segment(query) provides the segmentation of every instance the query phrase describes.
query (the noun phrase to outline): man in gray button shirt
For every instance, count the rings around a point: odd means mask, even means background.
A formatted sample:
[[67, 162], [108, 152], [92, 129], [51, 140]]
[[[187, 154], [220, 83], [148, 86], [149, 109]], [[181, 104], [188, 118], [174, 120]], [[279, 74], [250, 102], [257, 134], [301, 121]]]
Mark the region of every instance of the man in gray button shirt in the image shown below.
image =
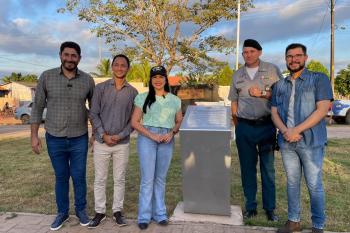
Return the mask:
[[245, 65], [235, 72], [233, 78], [230, 89], [229, 98], [231, 101], [231, 106], [233, 121], [235, 125], [236, 141], [240, 163], [242, 184], [245, 198], [245, 207], [244, 218], [250, 218], [257, 215], [257, 204], [256, 200], [257, 184], [257, 162], [259, 157], [262, 185], [262, 198], [264, 211], [265, 210], [268, 221], [278, 221], [277, 217], [274, 212], [275, 206], [275, 181], [274, 158], [274, 151], [276, 136], [276, 130], [271, 119], [270, 102], [272, 85], [283, 76], [275, 65], [259, 60], [262, 53], [262, 48], [256, 40], [248, 39], [244, 41], [242, 54], [245, 61]]
[[112, 208], [113, 212], [113, 216], [118, 226], [125, 226], [126, 224], [122, 216], [125, 186], [125, 175], [129, 154], [129, 141], [132, 130], [130, 121], [133, 108], [133, 103], [134, 99], [138, 93], [136, 89], [129, 84], [125, 79], [130, 66], [129, 60], [125, 55], [119, 54], [114, 57], [112, 63], [113, 78], [97, 85], [94, 93], [90, 115], [93, 125], [93, 131], [95, 132], [94, 153], [95, 178], [94, 185], [95, 207], [95, 216], [89, 224], [88, 228], [96, 228], [106, 217], [106, 182], [108, 175], [108, 169], [109, 161], [112, 157], [113, 163], [114, 195]]
[[32, 150], [39, 155], [41, 148], [41, 142], [38, 136], [38, 132], [39, 126], [42, 120], [42, 114], [46, 105], [47, 111], [45, 124], [46, 134], [46, 142], [48, 151], [55, 174], [56, 182], [55, 187], [56, 201], [58, 213], [56, 218], [51, 226], [51, 230], [56, 230], [60, 229], [69, 216], [69, 180], [72, 176], [75, 198], [75, 210], [81, 225], [86, 226], [90, 221], [86, 213], [86, 163], [88, 147], [88, 128], [87, 124], [88, 116], [88, 112], [86, 106], [86, 100], [90, 101], [92, 97], [94, 88], [94, 82], [91, 76], [85, 73], [77, 68], [81, 58], [81, 50], [79, 45], [74, 42], [65, 42], [61, 44], [60, 51], [61, 66], [44, 72], [40, 77], [36, 90], [31, 116], [31, 138]]

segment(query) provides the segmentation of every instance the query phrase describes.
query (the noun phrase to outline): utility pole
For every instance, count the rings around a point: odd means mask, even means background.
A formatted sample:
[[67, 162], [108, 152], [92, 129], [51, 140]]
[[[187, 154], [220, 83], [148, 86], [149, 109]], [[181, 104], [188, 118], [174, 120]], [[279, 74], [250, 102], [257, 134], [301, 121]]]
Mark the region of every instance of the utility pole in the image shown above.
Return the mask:
[[335, 29], [334, 22], [334, 0], [330, 0], [331, 2], [330, 11], [331, 9], [331, 40], [330, 63], [330, 77], [331, 85], [333, 93], [334, 93], [334, 27]]
[[239, 57], [239, 46], [240, 30], [240, 7], [241, 9], [240, 4], [240, 0], [237, 0], [237, 28], [236, 37], [237, 35], [236, 40], [236, 70], [238, 70], [238, 65], [239, 61], [238, 63]]

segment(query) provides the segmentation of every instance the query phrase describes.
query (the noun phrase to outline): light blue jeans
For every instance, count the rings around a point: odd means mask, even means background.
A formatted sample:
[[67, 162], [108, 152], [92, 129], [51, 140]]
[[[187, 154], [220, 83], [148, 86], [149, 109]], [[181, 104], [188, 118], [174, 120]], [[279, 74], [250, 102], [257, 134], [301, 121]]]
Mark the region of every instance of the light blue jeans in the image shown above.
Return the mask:
[[325, 217], [325, 196], [322, 181], [322, 169], [324, 154], [324, 147], [318, 147], [310, 148], [306, 147], [302, 139], [300, 142], [287, 144], [286, 146], [281, 149], [282, 158], [287, 177], [288, 212], [288, 219], [295, 222], [300, 222], [300, 186], [302, 171], [303, 170], [306, 183], [309, 192], [313, 227], [320, 229], [324, 229]]
[[[165, 187], [167, 172], [172, 158], [174, 139], [173, 139], [168, 143], [158, 143], [143, 135], [139, 134], [137, 142], [137, 147], [139, 156], [141, 176], [141, 180], [139, 197], [138, 218], [138, 223], [149, 223], [152, 219], [157, 222], [168, 219], [166, 211], [165, 200]], [[171, 129], [146, 126], [145, 127], [150, 131], [157, 134], [167, 134]]]

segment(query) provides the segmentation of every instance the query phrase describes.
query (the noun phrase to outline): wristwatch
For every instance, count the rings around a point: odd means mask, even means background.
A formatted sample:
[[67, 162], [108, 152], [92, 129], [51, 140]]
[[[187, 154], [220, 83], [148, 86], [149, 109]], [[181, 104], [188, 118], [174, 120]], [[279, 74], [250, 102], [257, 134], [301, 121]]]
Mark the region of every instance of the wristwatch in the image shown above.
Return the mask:
[[262, 92], [261, 90], [261, 96], [264, 97], [268, 94], [267, 93], [264, 89]]

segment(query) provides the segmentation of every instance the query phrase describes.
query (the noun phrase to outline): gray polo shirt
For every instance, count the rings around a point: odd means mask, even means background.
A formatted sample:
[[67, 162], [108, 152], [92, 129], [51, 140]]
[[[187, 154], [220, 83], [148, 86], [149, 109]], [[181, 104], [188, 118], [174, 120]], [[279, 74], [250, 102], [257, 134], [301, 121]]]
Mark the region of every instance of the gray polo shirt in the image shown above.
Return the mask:
[[36, 90], [34, 102], [32, 108], [30, 123], [40, 123], [42, 120], [42, 114], [46, 105], [47, 109], [47, 113], [45, 123], [45, 129], [50, 134], [57, 137], [77, 137], [85, 134], [88, 130], [87, 124], [88, 116], [88, 111], [86, 105], [86, 100], [91, 101], [95, 85], [91, 76], [81, 70], [77, 70], [76, 77], [69, 79], [65, 77], [60, 67], [45, 71], [44, 71], [40, 77]]
[[248, 74], [245, 66], [243, 66], [234, 73], [230, 88], [228, 99], [232, 101], [237, 101], [238, 103], [237, 117], [254, 120], [271, 115], [271, 106], [270, 101], [265, 98], [259, 98], [250, 96], [248, 91], [250, 87], [254, 86], [258, 86], [262, 90], [271, 90], [271, 86], [277, 81], [283, 77], [280, 71], [277, 66], [271, 63], [265, 62], [260, 60], [259, 69], [255, 75], [253, 80], [251, 80]]
[[101, 134], [117, 135], [123, 139], [118, 143], [125, 143], [129, 142], [129, 136], [132, 131], [131, 122], [130, 122], [133, 109], [133, 103], [135, 98], [138, 93], [136, 89], [126, 82], [123, 87], [119, 91], [115, 87], [115, 83], [114, 79], [110, 79], [97, 85], [95, 89], [94, 94], [92, 100], [92, 105], [91, 109], [89, 113], [92, 121], [94, 131], [96, 135], [96, 140], [102, 143]]

